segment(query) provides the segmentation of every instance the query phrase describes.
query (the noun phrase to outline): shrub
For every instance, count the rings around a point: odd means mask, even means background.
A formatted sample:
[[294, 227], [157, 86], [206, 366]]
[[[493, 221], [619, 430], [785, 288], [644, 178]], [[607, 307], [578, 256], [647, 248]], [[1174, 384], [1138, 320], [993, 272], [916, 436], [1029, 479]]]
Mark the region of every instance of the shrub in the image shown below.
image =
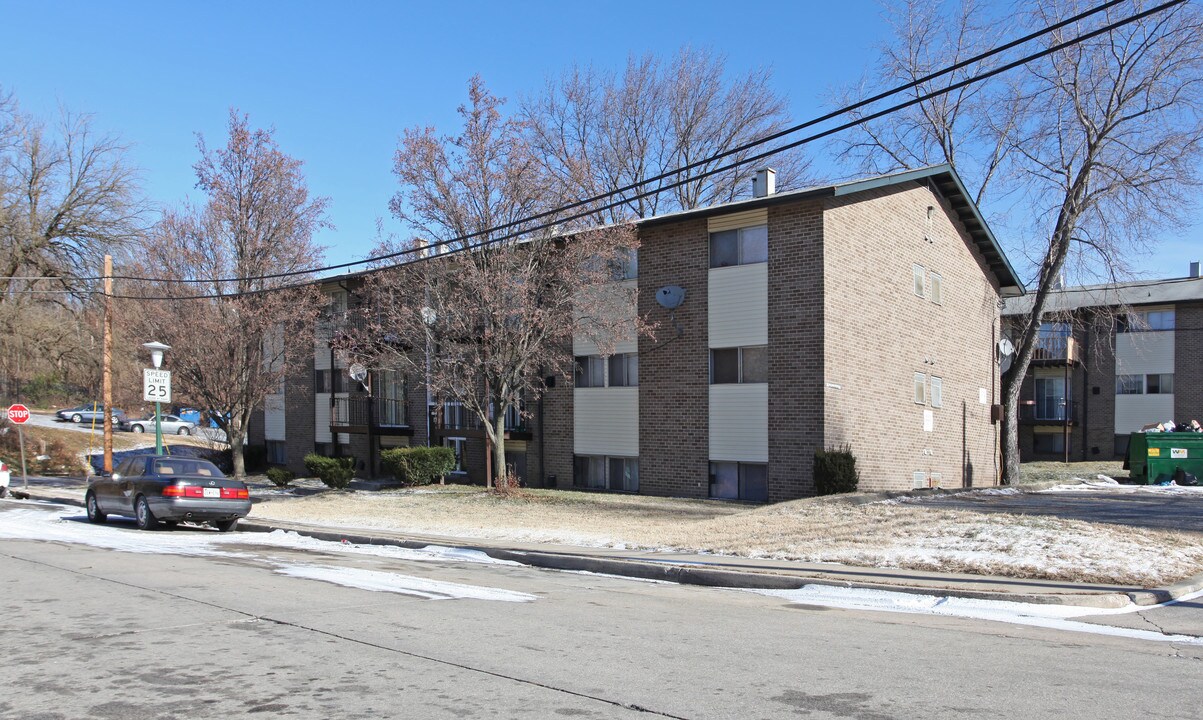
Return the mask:
[[245, 468], [248, 473], [255, 473], [265, 471], [268, 467], [268, 457], [266, 445], [246, 445], [243, 447]]
[[278, 487], [286, 487], [295, 477], [294, 473], [284, 468], [276, 467], [271, 467], [266, 472], [266, 476], [272, 483]]
[[856, 467], [856, 461], [849, 444], [838, 448], [815, 451], [814, 471], [816, 494], [820, 496], [856, 491], [859, 481], [859, 473]]
[[389, 449], [381, 452], [381, 465], [401, 483], [407, 485], [419, 485], [430, 484], [452, 471], [455, 465], [454, 449], [446, 447], [436, 447], [416, 446]]
[[315, 454], [310, 454], [305, 457], [303, 462], [308, 472], [317, 477], [327, 486], [336, 489], [344, 489], [349, 485], [354, 476], [355, 458], [349, 457], [330, 458]]

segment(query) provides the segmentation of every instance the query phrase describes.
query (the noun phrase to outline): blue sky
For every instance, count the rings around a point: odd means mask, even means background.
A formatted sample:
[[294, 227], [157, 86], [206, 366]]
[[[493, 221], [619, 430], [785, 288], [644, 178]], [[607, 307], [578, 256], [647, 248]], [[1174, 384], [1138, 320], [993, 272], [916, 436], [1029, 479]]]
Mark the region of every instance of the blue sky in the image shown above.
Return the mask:
[[[455, 108], [465, 99], [467, 78], [479, 72], [493, 91], [514, 101], [575, 62], [617, 69], [631, 52], [670, 54], [683, 45], [704, 46], [726, 54], [731, 72], [767, 65], [774, 70], [774, 86], [788, 98], [794, 117], [801, 121], [822, 112], [827, 90], [859, 79], [887, 31], [877, 4], [870, 0], [784, 2], [746, 8], [726, 2], [339, 2], [73, 2], [0, 0], [0, 87], [13, 92], [26, 110], [50, 118], [58, 105], [94, 114], [98, 128], [119, 134], [132, 145], [132, 159], [143, 169], [144, 185], [152, 199], [166, 204], [194, 196], [195, 133], [202, 132], [212, 146], [223, 143], [228, 107], [248, 113], [253, 126], [275, 126], [282, 150], [304, 161], [311, 192], [331, 197], [330, 218], [337, 228], [319, 235], [331, 263], [357, 259], [369, 252], [379, 217], [387, 229], [401, 230], [388, 214], [387, 203], [397, 186], [390, 167], [398, 136], [405, 127], [432, 124], [444, 132], [455, 130]], [[1180, 277], [1203, 250], [1198, 217], [1191, 217], [1194, 227], [1183, 235], [1163, 237], [1157, 251], [1137, 264], [1149, 277]], [[1013, 253], [1012, 261], [1024, 275], [1022, 259]]]

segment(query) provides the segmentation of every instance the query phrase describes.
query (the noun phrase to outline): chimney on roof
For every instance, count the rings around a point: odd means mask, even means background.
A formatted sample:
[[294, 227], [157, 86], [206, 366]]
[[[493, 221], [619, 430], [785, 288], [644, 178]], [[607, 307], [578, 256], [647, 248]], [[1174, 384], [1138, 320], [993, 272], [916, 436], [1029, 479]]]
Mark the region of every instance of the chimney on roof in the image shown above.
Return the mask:
[[756, 198], [766, 197], [775, 193], [775, 170], [767, 167], [757, 170], [753, 180], [753, 196]]
[[1191, 261], [1189, 267], [1189, 278], [1201, 278], [1200, 265], [1200, 261]]

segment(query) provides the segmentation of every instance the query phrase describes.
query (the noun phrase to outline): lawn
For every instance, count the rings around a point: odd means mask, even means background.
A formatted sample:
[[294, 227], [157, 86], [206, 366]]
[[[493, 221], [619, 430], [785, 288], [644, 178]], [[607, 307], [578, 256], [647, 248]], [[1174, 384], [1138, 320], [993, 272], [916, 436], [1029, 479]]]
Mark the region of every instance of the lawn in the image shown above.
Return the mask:
[[648, 549], [886, 567], [1151, 586], [1169, 583], [1203, 572], [1203, 536], [1042, 517], [987, 513], [916, 506], [891, 499], [841, 496], [798, 500], [768, 506], [555, 490], [529, 490], [514, 498], [485, 494], [480, 488], [431, 486], [426, 488], [377, 492], [325, 492], [299, 498], [270, 494], [253, 509], [253, 518], [433, 535], [629, 549]]

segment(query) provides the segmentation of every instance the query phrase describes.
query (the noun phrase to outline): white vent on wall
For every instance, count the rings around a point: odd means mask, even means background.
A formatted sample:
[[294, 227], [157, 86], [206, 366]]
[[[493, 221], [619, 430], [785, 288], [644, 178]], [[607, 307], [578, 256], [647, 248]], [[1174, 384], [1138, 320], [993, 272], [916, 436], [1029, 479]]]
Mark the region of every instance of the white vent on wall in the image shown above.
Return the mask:
[[912, 478], [912, 486], [914, 489], [927, 488], [928, 484], [926, 473], [923, 471], [914, 471]]

